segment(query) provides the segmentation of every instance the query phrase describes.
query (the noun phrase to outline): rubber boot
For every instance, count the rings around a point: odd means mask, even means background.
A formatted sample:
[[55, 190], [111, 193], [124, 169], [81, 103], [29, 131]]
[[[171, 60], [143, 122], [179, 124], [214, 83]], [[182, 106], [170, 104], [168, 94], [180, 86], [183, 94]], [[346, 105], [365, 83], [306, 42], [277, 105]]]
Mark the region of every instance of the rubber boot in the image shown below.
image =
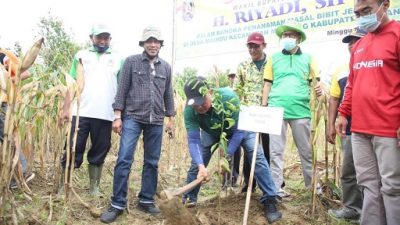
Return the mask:
[[282, 213], [278, 211], [277, 206], [277, 201], [275, 197], [268, 197], [264, 203], [265, 211], [265, 216], [266, 216], [269, 223], [273, 223], [273, 222], [281, 220], [282, 216]]
[[99, 187], [100, 181], [103, 165], [97, 166], [98, 165], [89, 164], [88, 168], [90, 181], [90, 187], [89, 191], [91, 196], [94, 197], [103, 197], [103, 194], [100, 192]]

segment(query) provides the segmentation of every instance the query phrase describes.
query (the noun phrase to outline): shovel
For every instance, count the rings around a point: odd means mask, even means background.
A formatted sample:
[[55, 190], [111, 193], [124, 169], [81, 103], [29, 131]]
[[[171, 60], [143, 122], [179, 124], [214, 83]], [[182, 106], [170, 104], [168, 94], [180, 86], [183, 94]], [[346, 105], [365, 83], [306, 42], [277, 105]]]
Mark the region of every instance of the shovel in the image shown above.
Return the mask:
[[184, 193], [192, 190], [201, 183], [204, 179], [204, 177], [199, 177], [199, 178], [184, 186], [179, 188], [175, 188], [164, 190], [163, 190], [161, 195], [166, 199], [169, 200], [173, 199], [176, 196], [178, 196]]

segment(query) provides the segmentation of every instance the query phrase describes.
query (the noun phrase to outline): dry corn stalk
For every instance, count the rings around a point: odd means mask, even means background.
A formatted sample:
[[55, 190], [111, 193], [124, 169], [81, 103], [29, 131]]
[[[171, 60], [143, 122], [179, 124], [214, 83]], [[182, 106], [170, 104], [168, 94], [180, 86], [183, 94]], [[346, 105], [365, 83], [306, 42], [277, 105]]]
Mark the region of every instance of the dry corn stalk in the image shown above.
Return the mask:
[[44, 38], [42, 37], [34, 43], [34, 44], [28, 51], [24, 57], [20, 66], [20, 73], [24, 72], [25, 71], [32, 66], [38, 55], [42, 45], [44, 41]]

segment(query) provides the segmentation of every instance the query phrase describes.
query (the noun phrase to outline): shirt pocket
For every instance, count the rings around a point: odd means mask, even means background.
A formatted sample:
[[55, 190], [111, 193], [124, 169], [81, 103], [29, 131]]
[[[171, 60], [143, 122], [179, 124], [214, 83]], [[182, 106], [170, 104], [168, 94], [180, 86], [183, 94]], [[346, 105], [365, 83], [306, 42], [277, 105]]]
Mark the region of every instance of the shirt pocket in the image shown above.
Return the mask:
[[160, 75], [155, 75], [154, 78], [154, 83], [157, 89], [161, 91], [161, 93], [164, 93], [166, 84], [166, 76]]
[[133, 78], [135, 83], [140, 85], [144, 85], [149, 83], [149, 77], [145, 72], [138, 70], [134, 70], [133, 73]]

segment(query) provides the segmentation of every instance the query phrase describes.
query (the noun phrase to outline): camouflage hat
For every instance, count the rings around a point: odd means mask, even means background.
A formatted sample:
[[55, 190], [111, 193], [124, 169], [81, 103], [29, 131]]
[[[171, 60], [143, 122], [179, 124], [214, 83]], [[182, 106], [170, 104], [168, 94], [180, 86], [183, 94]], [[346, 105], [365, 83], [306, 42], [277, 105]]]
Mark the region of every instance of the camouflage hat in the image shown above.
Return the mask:
[[142, 47], [144, 43], [145, 42], [149, 39], [151, 38], [155, 38], [157, 40], [161, 42], [161, 44], [162, 44], [164, 40], [163, 39], [161, 35], [161, 34], [160, 30], [152, 26], [147, 26], [143, 31], [141, 39], [139, 42], [139, 46], [141, 46]]

